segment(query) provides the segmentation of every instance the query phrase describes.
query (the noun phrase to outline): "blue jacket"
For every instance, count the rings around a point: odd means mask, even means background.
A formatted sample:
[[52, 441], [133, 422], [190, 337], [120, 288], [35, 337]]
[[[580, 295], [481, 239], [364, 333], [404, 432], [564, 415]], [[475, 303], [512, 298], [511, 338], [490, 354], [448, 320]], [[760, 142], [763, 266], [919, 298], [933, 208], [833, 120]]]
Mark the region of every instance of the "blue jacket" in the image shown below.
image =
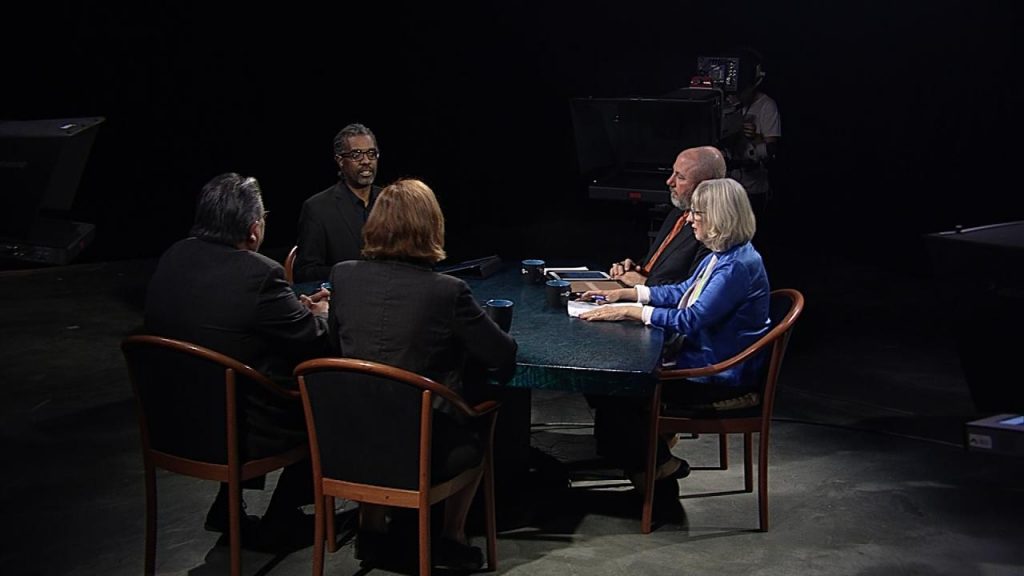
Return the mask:
[[[663, 328], [669, 333], [677, 333], [685, 337], [676, 360], [677, 368], [701, 367], [722, 361], [740, 352], [766, 333], [770, 328], [769, 306], [770, 288], [761, 256], [749, 242], [717, 254], [718, 260], [698, 299], [689, 308], [677, 309], [678, 302], [707, 266], [712, 255], [705, 256], [693, 276], [679, 284], [650, 287], [650, 305], [655, 307], [650, 319], [651, 325]], [[756, 377], [763, 359], [758, 357], [754, 362], [746, 362], [708, 380], [713, 382], [734, 386], [752, 387], [756, 385]]]

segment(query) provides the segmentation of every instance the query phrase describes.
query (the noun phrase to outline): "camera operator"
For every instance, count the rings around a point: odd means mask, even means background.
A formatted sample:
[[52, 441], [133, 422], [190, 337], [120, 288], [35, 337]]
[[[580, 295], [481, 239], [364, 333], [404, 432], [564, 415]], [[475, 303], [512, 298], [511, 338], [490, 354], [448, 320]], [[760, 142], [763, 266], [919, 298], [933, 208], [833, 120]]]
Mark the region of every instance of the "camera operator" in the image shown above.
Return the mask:
[[776, 101], [759, 89], [765, 77], [760, 55], [749, 49], [740, 50], [740, 65], [736, 96], [730, 96], [743, 118], [742, 130], [726, 143], [725, 150], [730, 177], [740, 182], [747, 191], [755, 213], [761, 222], [772, 194], [769, 171], [777, 153], [781, 137], [781, 121]]

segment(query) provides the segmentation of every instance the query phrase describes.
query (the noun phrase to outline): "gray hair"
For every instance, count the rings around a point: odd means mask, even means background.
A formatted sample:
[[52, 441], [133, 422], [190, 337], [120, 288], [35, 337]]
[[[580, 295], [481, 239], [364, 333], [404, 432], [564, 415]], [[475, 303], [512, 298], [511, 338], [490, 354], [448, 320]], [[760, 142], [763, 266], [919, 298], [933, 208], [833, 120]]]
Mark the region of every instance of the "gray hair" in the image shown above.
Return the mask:
[[756, 231], [756, 219], [751, 207], [746, 191], [740, 183], [730, 178], [718, 178], [704, 181], [695, 189], [691, 203], [693, 210], [702, 213], [702, 220], [705, 237], [703, 243], [714, 252], [723, 252], [733, 247], [751, 241]]
[[264, 216], [264, 210], [259, 183], [252, 177], [244, 177], [236, 173], [225, 173], [215, 177], [205, 184], [199, 196], [195, 218], [190, 234], [196, 237], [223, 244], [235, 246], [247, 239], [251, 225]]

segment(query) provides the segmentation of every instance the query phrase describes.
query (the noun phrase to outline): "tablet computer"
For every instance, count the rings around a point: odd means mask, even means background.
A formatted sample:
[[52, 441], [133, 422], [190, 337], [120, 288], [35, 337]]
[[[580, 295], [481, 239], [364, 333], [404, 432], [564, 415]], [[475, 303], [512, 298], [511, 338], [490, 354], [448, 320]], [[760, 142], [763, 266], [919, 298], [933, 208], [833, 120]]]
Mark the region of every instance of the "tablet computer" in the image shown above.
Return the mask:
[[553, 270], [548, 272], [548, 276], [558, 279], [570, 281], [585, 280], [598, 280], [609, 279], [610, 277], [606, 272], [594, 270]]
[[624, 283], [616, 279], [607, 279], [605, 280], [575, 280], [570, 282], [570, 292], [579, 295], [586, 291], [601, 290], [613, 290], [627, 287]]

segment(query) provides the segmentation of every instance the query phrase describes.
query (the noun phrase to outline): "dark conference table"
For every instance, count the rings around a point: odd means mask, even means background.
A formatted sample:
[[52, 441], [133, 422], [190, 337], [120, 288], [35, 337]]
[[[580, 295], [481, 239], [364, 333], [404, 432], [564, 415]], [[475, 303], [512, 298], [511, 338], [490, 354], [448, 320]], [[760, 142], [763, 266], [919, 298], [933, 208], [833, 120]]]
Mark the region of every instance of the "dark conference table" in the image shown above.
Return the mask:
[[663, 340], [663, 331], [632, 322], [589, 322], [568, 316], [564, 307], [553, 307], [546, 303], [546, 285], [529, 283], [521, 274], [519, 267], [505, 263], [499, 272], [486, 278], [463, 277], [481, 304], [492, 298], [510, 299], [515, 303], [510, 332], [519, 345], [517, 372], [508, 387], [636, 396], [649, 395], [653, 388], [655, 371], [658, 366]]
[[[546, 285], [530, 283], [522, 276], [518, 263], [505, 262], [498, 272], [485, 278], [471, 276], [460, 276], [468, 283], [481, 306], [490, 298], [510, 299], [515, 303], [510, 333], [518, 342], [518, 364], [515, 377], [504, 387], [553, 390], [626, 396], [645, 396], [651, 393], [663, 343], [663, 331], [632, 322], [590, 322], [570, 317], [564, 307], [552, 307], [546, 303]], [[319, 288], [319, 282], [295, 283], [294, 289], [297, 294], [309, 294]]]

